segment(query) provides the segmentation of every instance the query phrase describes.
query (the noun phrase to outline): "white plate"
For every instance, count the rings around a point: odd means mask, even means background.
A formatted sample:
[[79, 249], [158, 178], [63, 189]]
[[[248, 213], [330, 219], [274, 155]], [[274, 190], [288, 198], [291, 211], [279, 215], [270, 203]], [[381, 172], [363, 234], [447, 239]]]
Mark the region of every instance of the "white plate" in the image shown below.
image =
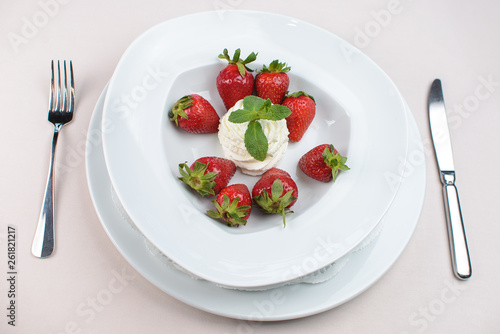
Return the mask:
[[[127, 212], [139, 229], [161, 252], [193, 274], [221, 285], [237, 287], [258, 287], [287, 281], [320, 269], [348, 253], [370, 233], [391, 205], [401, 180], [397, 178], [388, 180], [386, 175], [402, 175], [407, 152], [407, 121], [403, 99], [391, 80], [370, 59], [336, 36], [311, 24], [276, 14], [242, 11], [201, 13], [173, 19], [152, 28], [133, 42], [121, 59], [110, 82], [104, 106], [103, 126], [113, 130], [104, 132], [103, 141], [105, 158], [112, 183]], [[175, 128], [168, 120], [167, 111], [177, 99], [186, 94], [196, 92], [208, 98], [221, 115], [225, 111], [215, 88], [215, 76], [226, 65], [216, 57], [226, 47], [232, 51], [241, 46], [243, 53], [259, 51], [258, 62], [250, 65], [256, 68], [277, 58], [292, 65], [290, 91], [304, 90], [313, 95], [317, 102], [317, 117], [300, 143], [291, 144], [279, 166], [289, 172], [299, 185], [299, 198], [287, 220], [287, 227], [283, 229], [280, 216], [265, 216], [255, 209], [245, 228], [229, 228], [204, 215], [212, 205], [208, 199], [197, 196], [178, 180], [178, 164], [207, 155], [223, 155], [216, 134], [194, 135]], [[308, 149], [323, 143], [332, 143], [347, 156], [351, 170], [340, 175], [335, 184], [315, 182], [297, 170], [297, 161]], [[245, 182], [251, 189], [257, 179], [237, 172], [231, 183]], [[317, 248], [328, 240], [328, 249], [317, 257]]]
[[423, 203], [425, 191], [426, 177], [422, 142], [415, 122], [410, 113], [410, 151], [414, 157], [412, 168], [408, 168], [396, 199], [384, 218], [383, 228], [377, 239], [365, 248], [349, 256], [349, 261], [338, 275], [330, 280], [320, 284], [301, 284], [265, 291], [252, 292], [224, 289], [206, 281], [192, 279], [187, 275], [168, 266], [159, 258], [152, 255], [145, 243], [142, 235], [130, 226], [115, 205], [112, 198], [112, 186], [106, 168], [101, 141], [101, 121], [104, 91], [96, 106], [89, 129], [86, 153], [87, 178], [92, 199], [102, 224], [109, 237], [128, 262], [149, 281], [168, 294], [185, 303], [208, 312], [237, 319], [270, 321], [292, 319], [316, 314], [333, 308], [357, 296], [381, 278], [402, 253], [410, 239], [417, 224]]

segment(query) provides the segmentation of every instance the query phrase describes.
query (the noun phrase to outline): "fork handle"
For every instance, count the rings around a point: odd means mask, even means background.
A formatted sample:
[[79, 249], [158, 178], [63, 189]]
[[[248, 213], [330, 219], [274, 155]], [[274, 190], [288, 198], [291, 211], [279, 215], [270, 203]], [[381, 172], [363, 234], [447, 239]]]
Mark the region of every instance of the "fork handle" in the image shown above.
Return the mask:
[[35, 257], [42, 258], [50, 256], [54, 249], [54, 166], [56, 146], [59, 133], [62, 127], [62, 124], [56, 124], [54, 129], [49, 170], [43, 202], [32, 246], [32, 253]]

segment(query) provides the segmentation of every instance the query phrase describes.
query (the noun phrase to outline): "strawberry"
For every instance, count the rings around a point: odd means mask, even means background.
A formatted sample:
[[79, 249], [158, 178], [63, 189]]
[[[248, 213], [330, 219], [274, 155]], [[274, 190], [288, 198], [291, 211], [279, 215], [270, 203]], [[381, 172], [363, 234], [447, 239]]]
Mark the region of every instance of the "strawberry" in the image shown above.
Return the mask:
[[176, 125], [188, 132], [193, 133], [214, 133], [218, 132], [218, 129], [220, 117], [219, 116], [211, 104], [205, 99], [199, 95], [195, 94], [191, 94], [183, 97], [177, 101], [169, 112], [169, 119], [175, 122]]
[[313, 148], [302, 156], [298, 163], [300, 169], [308, 176], [319, 181], [328, 182], [333, 179], [334, 183], [340, 171], [345, 171], [351, 169], [346, 165], [345, 165], [347, 158], [340, 155], [338, 151], [330, 144], [323, 144]]
[[216, 85], [220, 96], [227, 110], [234, 106], [236, 102], [253, 93], [254, 82], [253, 71], [245, 65], [256, 60], [257, 55], [253, 52], [244, 60], [240, 59], [240, 49], [236, 50], [232, 59], [231, 60], [228, 54], [228, 50], [224, 49], [223, 54], [217, 56], [222, 59], [226, 59], [229, 63], [224, 69], [220, 71], [216, 79]]
[[271, 168], [257, 181], [252, 190], [252, 196], [254, 200], [262, 209], [266, 213], [279, 213], [283, 218], [283, 223], [285, 226], [285, 214], [293, 212], [288, 209], [294, 205], [298, 197], [298, 189], [296, 184], [289, 174], [285, 171], [277, 168]]
[[215, 206], [217, 211], [212, 210], [208, 210], [207, 213], [210, 217], [217, 219], [222, 219], [230, 226], [246, 225], [249, 215], [250, 217], [252, 201], [249, 190], [245, 184], [233, 184], [221, 190], [216, 199], [212, 201]]
[[218, 194], [223, 188], [227, 186], [230, 180], [234, 175], [236, 171], [236, 166], [233, 161], [218, 157], [203, 157], [196, 160], [189, 168], [186, 162], [179, 165], [179, 171], [181, 175], [180, 180], [187, 184], [201, 195], [206, 196]]
[[266, 100], [269, 98], [273, 104], [281, 104], [288, 90], [290, 80], [287, 72], [291, 70], [286, 63], [281, 63], [276, 59], [270, 63], [269, 67], [263, 66], [262, 70], [257, 75], [255, 79], [255, 85], [257, 96], [258, 96]]
[[286, 118], [288, 130], [289, 130], [289, 140], [295, 142], [299, 142], [315, 117], [316, 109], [315, 101], [313, 97], [301, 91], [287, 95], [281, 105], [288, 107], [292, 112], [290, 116]]

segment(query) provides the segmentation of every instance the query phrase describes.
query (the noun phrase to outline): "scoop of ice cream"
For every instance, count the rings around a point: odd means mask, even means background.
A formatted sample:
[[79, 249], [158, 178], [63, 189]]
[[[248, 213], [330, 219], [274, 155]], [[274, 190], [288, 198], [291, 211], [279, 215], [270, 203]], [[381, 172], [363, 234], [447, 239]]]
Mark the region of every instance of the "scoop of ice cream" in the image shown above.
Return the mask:
[[268, 150], [266, 159], [263, 161], [258, 161], [249, 154], [245, 146], [244, 139], [245, 133], [248, 126], [248, 122], [242, 123], [234, 123], [229, 121], [229, 116], [232, 112], [243, 108], [243, 100], [240, 100], [221, 118], [219, 126], [218, 138], [222, 146], [225, 157], [233, 161], [237, 166], [241, 168], [242, 172], [249, 175], [260, 175], [277, 165], [287, 148], [288, 144], [288, 136], [289, 132], [287, 128], [285, 119], [277, 121], [267, 120], [258, 120], [268, 141]]

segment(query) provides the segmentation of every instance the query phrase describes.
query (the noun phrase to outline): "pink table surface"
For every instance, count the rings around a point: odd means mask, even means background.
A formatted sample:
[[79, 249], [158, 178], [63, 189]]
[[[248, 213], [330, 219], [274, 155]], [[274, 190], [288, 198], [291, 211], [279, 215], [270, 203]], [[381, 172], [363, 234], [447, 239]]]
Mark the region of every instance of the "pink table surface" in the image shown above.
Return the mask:
[[[346, 333], [496, 333], [500, 330], [499, 241], [500, 233], [498, 195], [500, 157], [498, 153], [500, 114], [499, 21], [500, 4], [492, 1], [365, 0], [359, 1], [263, 1], [223, 0], [201, 1], [106, 1], [30, 0], [4, 3], [0, 12], [0, 103], [2, 114], [0, 125], [1, 178], [0, 203], [0, 320], [0, 333]], [[283, 14], [316, 24], [355, 45], [376, 62], [394, 81], [407, 101], [419, 127], [424, 142], [427, 166], [427, 190], [422, 215], [412, 240], [395, 265], [370, 289], [353, 300], [330, 311], [298, 320], [269, 323], [254, 323], [212, 315], [177, 301], [143, 278], [120, 254], [106, 235], [93, 207], [87, 184], [84, 155], [86, 136], [93, 108], [123, 52], [137, 36], [157, 23], [190, 13], [227, 8], [261, 10]], [[473, 267], [473, 278], [464, 282], [454, 279], [451, 269], [441, 189], [428, 126], [427, 109], [428, 91], [433, 78], [442, 78], [449, 113], [453, 120], [450, 129], [454, 147], [459, 189]], [[73, 122], [63, 130], [58, 147], [56, 213], [57, 249], [51, 258], [43, 260], [32, 257], [30, 248], [39, 213], [46, 177], [52, 128], [46, 119], [50, 59], [73, 59], [77, 85], [77, 113]], [[8, 226], [16, 227], [16, 297], [9, 297]], [[97, 297], [119, 273], [126, 279], [106, 305], [94, 304]], [[8, 324], [9, 304], [14, 298], [16, 303], [15, 327]]]

